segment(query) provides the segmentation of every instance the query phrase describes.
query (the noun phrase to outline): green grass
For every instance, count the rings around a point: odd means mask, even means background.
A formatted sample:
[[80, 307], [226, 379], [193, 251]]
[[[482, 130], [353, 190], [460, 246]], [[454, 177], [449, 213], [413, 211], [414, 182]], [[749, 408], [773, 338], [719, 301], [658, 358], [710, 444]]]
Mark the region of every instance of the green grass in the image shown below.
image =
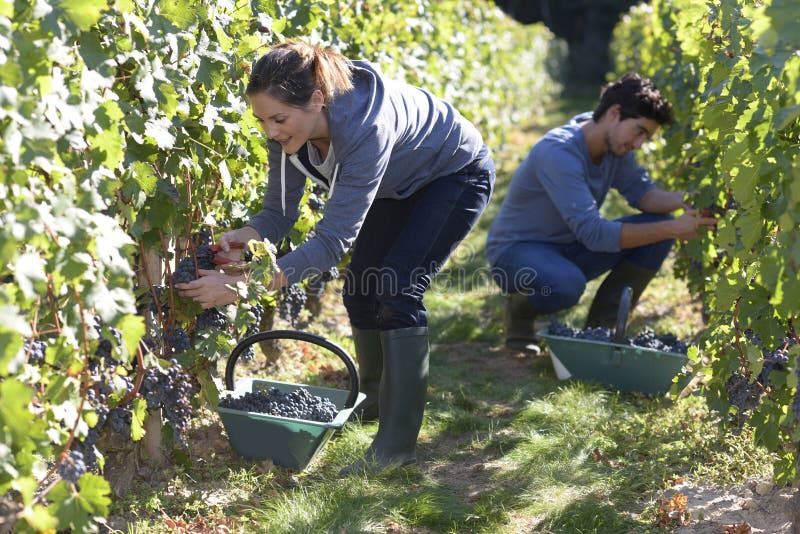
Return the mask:
[[[770, 474], [770, 456], [753, 445], [747, 430], [736, 436], [718, 426], [718, 418], [697, 394], [676, 400], [613, 392], [592, 384], [558, 380], [547, 357], [528, 357], [502, 349], [502, 297], [491, 284], [477, 276], [486, 266], [482, 251], [489, 225], [506, 190], [510, 174], [541, 132], [591, 105], [591, 101], [565, 101], [548, 115], [548, 124], [536, 124], [514, 136], [516, 146], [496, 155], [499, 171], [495, 197], [475, 230], [467, 237], [426, 299], [433, 344], [427, 409], [418, 447], [419, 464], [378, 475], [338, 477], [339, 468], [359, 458], [370, 442], [377, 425], [350, 422], [332, 438], [306, 471], [299, 473], [237, 458], [230, 450], [215, 413], [198, 412], [189, 467], [152, 472], [113, 504], [112, 526], [122, 532], [168, 532], [167, 518], [210, 528], [217, 524], [243, 532], [353, 532], [604, 533], [655, 532], [657, 498], [676, 480], [727, 485]], [[702, 327], [697, 305], [667, 266], [648, 288], [631, 320], [632, 330], [647, 325], [685, 337], [695, 336]], [[337, 359], [288, 344], [276, 364], [242, 366], [240, 373], [315, 384], [346, 378]], [[331, 286], [322, 318], [308, 327], [352, 350], [344, 311]], [[580, 326], [598, 281], [593, 281], [578, 306], [556, 316], [561, 320]], [[470, 275], [470, 283], [448, 284], [459, 270]], [[624, 210], [617, 198], [607, 209]]]

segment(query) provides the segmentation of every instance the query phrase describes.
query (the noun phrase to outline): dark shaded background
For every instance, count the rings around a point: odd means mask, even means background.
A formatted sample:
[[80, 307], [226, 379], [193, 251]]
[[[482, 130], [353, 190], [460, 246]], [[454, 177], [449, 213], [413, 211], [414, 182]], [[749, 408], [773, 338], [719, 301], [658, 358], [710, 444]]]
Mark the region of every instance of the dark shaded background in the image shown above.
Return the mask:
[[631, 0], [493, 0], [501, 9], [523, 25], [542, 21], [556, 36], [566, 41], [568, 45], [568, 64], [564, 74], [565, 89], [569, 92], [584, 92], [588, 86], [598, 88], [605, 82], [605, 74], [610, 70], [609, 45], [613, 29], [622, 14], [639, 1]]

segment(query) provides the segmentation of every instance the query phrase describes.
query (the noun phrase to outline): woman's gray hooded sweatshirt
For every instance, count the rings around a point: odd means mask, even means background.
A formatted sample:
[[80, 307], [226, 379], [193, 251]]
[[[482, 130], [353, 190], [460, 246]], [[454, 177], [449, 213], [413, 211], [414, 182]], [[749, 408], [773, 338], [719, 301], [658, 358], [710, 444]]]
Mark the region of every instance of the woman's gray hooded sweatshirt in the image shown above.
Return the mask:
[[[384, 78], [375, 66], [363, 61], [352, 61], [353, 85], [352, 91], [335, 96], [327, 108], [330, 135], [335, 161], [333, 173], [324, 184], [330, 191], [324, 215], [317, 225], [313, 237], [293, 251], [280, 258], [278, 264], [291, 284], [334, 267], [352, 245], [375, 198], [406, 198], [437, 178], [453, 174], [471, 162], [484, 145], [480, 133], [448, 103], [419, 88]], [[269, 179], [263, 207], [248, 223], [264, 238], [275, 244], [290, 231], [299, 216], [299, 206], [307, 176], [313, 177], [314, 169], [305, 169], [298, 156], [284, 153], [278, 142], [269, 139]]]

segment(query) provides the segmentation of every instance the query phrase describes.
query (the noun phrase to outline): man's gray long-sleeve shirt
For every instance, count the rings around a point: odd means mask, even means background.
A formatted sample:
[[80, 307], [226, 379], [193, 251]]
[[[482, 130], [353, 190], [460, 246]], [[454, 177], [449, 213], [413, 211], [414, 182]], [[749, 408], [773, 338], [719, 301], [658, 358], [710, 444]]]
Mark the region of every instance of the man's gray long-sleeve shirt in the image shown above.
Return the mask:
[[615, 187], [634, 209], [646, 192], [656, 188], [645, 169], [638, 165], [632, 152], [620, 157], [609, 152], [604, 155], [599, 165], [592, 162], [580, 124], [591, 119], [591, 113], [584, 113], [573, 118], [568, 124], [550, 131], [535, 145], [512, 177], [508, 191], [489, 232], [486, 253], [492, 265], [508, 246], [520, 242], [570, 243], [578, 241], [591, 250], [601, 252], [616, 252], [620, 250], [621, 230], [622, 223], [608, 220], [601, 216], [599, 210], [610, 188]]

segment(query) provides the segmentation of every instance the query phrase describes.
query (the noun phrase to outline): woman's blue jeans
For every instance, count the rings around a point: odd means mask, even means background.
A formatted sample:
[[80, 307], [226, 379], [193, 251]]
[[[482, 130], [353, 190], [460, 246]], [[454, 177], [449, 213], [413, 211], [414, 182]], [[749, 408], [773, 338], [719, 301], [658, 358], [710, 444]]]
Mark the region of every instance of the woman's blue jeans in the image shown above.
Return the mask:
[[423, 302], [423, 295], [454, 249], [475, 225], [488, 202], [494, 185], [495, 175], [493, 162], [485, 147], [472, 163], [457, 173], [438, 178], [406, 199], [378, 199], [374, 201], [355, 242], [345, 279], [343, 299], [352, 326], [361, 329], [390, 330], [411, 327], [427, 326], [426, 309]]
[[[666, 240], [614, 253], [594, 252], [577, 242], [566, 244], [538, 242], [520, 242], [507, 247], [492, 266], [492, 278], [505, 293], [515, 292], [527, 295], [529, 303], [535, 312], [545, 314], [569, 308], [576, 304], [584, 292], [588, 280], [595, 279], [625, 260], [652, 271], [657, 272], [673, 246], [674, 240]], [[617, 220], [627, 223], [647, 223], [671, 219], [671, 215], [647, 214], [642, 213], [624, 217]]]

